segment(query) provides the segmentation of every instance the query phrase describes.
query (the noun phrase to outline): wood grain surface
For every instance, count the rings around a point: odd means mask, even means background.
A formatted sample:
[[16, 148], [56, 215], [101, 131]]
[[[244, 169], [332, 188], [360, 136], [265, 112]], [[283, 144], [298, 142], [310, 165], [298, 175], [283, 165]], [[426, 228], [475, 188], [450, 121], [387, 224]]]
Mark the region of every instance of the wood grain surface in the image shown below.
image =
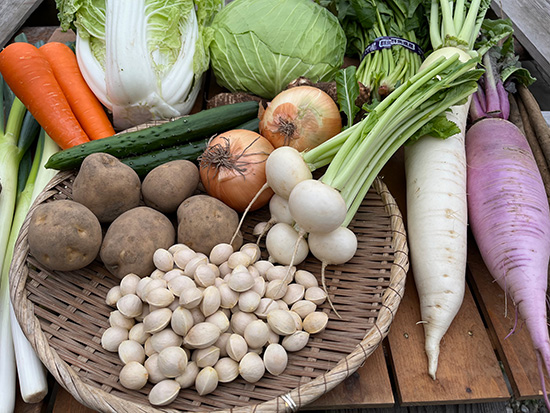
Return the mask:
[[545, 80], [550, 81], [550, 1], [546, 0], [531, 0], [527, 1], [509, 0], [494, 0], [491, 5], [498, 17], [511, 19], [514, 27], [514, 35], [531, 56], [541, 67], [544, 72]]
[[[505, 298], [504, 292], [489, 274], [477, 248], [470, 248], [468, 259], [472, 282], [482, 312], [490, 324], [489, 332], [492, 336], [493, 342], [497, 344], [496, 349], [501, 359], [505, 360], [504, 366], [515, 395], [519, 399], [527, 399], [542, 395], [541, 386], [536, 361], [536, 357], [529, 334], [520, 318], [517, 323], [517, 327], [514, 329], [516, 313], [512, 300]], [[546, 380], [546, 389], [550, 388], [550, 382]]]
[[42, 0], [2, 0], [0, 3], [0, 49], [4, 47], [12, 37], [21, 27], [34, 10], [39, 6]]

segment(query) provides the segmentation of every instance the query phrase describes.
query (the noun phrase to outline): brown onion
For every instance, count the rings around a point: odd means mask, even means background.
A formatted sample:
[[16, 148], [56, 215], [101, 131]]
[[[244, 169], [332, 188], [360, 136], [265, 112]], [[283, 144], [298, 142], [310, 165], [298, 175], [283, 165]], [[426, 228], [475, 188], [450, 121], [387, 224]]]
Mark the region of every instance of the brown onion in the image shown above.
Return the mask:
[[[211, 139], [204, 152], [199, 158], [200, 164], [200, 174], [201, 180], [208, 194], [220, 200], [230, 207], [239, 212], [243, 212], [258, 192], [266, 183], [265, 162], [270, 153], [275, 149], [267, 139], [255, 132], [243, 129], [235, 129], [219, 135]], [[267, 204], [273, 193], [270, 188], [266, 188], [251, 206], [250, 210], [255, 210]]]
[[260, 134], [270, 141], [276, 149], [281, 146], [290, 146], [301, 152], [315, 147], [339, 133], [342, 127], [342, 121], [338, 107], [332, 98], [325, 92], [318, 88], [310, 86], [298, 86], [280, 92], [268, 105], [265, 110], [260, 104], [259, 116], [260, 120], [259, 127]]

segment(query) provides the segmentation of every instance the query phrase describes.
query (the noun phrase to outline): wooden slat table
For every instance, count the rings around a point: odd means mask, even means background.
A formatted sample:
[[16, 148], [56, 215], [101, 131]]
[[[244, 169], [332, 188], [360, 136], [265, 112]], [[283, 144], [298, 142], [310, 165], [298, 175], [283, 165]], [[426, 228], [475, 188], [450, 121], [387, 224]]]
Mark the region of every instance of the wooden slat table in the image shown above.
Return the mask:
[[[468, 287], [463, 305], [442, 343], [437, 380], [433, 380], [427, 375], [426, 368], [427, 363], [423, 348], [424, 340], [417, 295], [411, 272], [408, 278], [406, 291], [388, 337], [382, 344], [350, 378], [303, 410], [312, 411], [342, 411], [350, 409], [360, 409], [361, 413], [480, 412], [505, 412], [505, 402], [513, 396], [517, 399], [540, 398], [540, 388], [535, 357], [525, 328], [519, 328], [510, 338], [504, 339], [514, 322], [514, 311], [510, 302], [506, 303], [502, 292], [489, 275], [473, 242], [470, 242], [468, 261]], [[80, 404], [64, 389], [52, 383], [48, 397], [41, 403], [30, 405], [18, 400], [16, 412], [91, 413], [90, 409]], [[406, 211], [403, 153], [400, 149], [383, 170], [381, 175], [402, 211]], [[54, 33], [53, 39], [63, 41], [71, 39], [72, 34], [63, 34], [53, 28], [39, 28], [28, 33], [31, 39], [39, 30], [49, 34]], [[509, 306], [505, 317], [505, 304]]]

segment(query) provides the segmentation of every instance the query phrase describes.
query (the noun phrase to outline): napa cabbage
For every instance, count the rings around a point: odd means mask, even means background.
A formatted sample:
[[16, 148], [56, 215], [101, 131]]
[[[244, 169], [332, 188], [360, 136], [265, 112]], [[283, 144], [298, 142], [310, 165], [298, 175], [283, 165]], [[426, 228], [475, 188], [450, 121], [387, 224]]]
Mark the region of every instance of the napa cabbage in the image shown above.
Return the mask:
[[76, 31], [75, 49], [80, 68], [87, 83], [98, 98], [112, 113], [115, 129], [125, 129], [152, 120], [176, 117], [190, 112], [199, 93], [204, 72], [208, 69], [210, 60], [208, 47], [212, 33], [208, 28], [214, 16], [224, 6], [222, 0], [55, 0], [62, 29], [72, 29]]

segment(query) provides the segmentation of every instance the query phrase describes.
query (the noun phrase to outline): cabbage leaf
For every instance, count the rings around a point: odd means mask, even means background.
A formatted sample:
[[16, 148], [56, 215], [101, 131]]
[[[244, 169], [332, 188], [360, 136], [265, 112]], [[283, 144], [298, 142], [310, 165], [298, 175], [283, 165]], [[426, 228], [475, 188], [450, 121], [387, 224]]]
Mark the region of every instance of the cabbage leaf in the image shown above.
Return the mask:
[[345, 34], [337, 18], [325, 9], [310, 0], [234, 0], [215, 16], [211, 28], [213, 33], [210, 47], [212, 67], [218, 83], [233, 92], [240, 91], [252, 93], [265, 98], [272, 98], [286, 87], [288, 83], [301, 76], [307, 77], [313, 81], [331, 81], [342, 65], [346, 46]]
[[171, 118], [189, 113], [193, 106], [201, 86], [202, 76], [209, 66], [210, 56], [208, 47], [212, 34], [208, 29], [214, 16], [224, 6], [222, 0], [56, 0], [62, 30], [72, 29], [76, 30], [76, 53], [83, 76], [100, 101], [112, 112], [115, 129], [125, 129], [152, 120]]

